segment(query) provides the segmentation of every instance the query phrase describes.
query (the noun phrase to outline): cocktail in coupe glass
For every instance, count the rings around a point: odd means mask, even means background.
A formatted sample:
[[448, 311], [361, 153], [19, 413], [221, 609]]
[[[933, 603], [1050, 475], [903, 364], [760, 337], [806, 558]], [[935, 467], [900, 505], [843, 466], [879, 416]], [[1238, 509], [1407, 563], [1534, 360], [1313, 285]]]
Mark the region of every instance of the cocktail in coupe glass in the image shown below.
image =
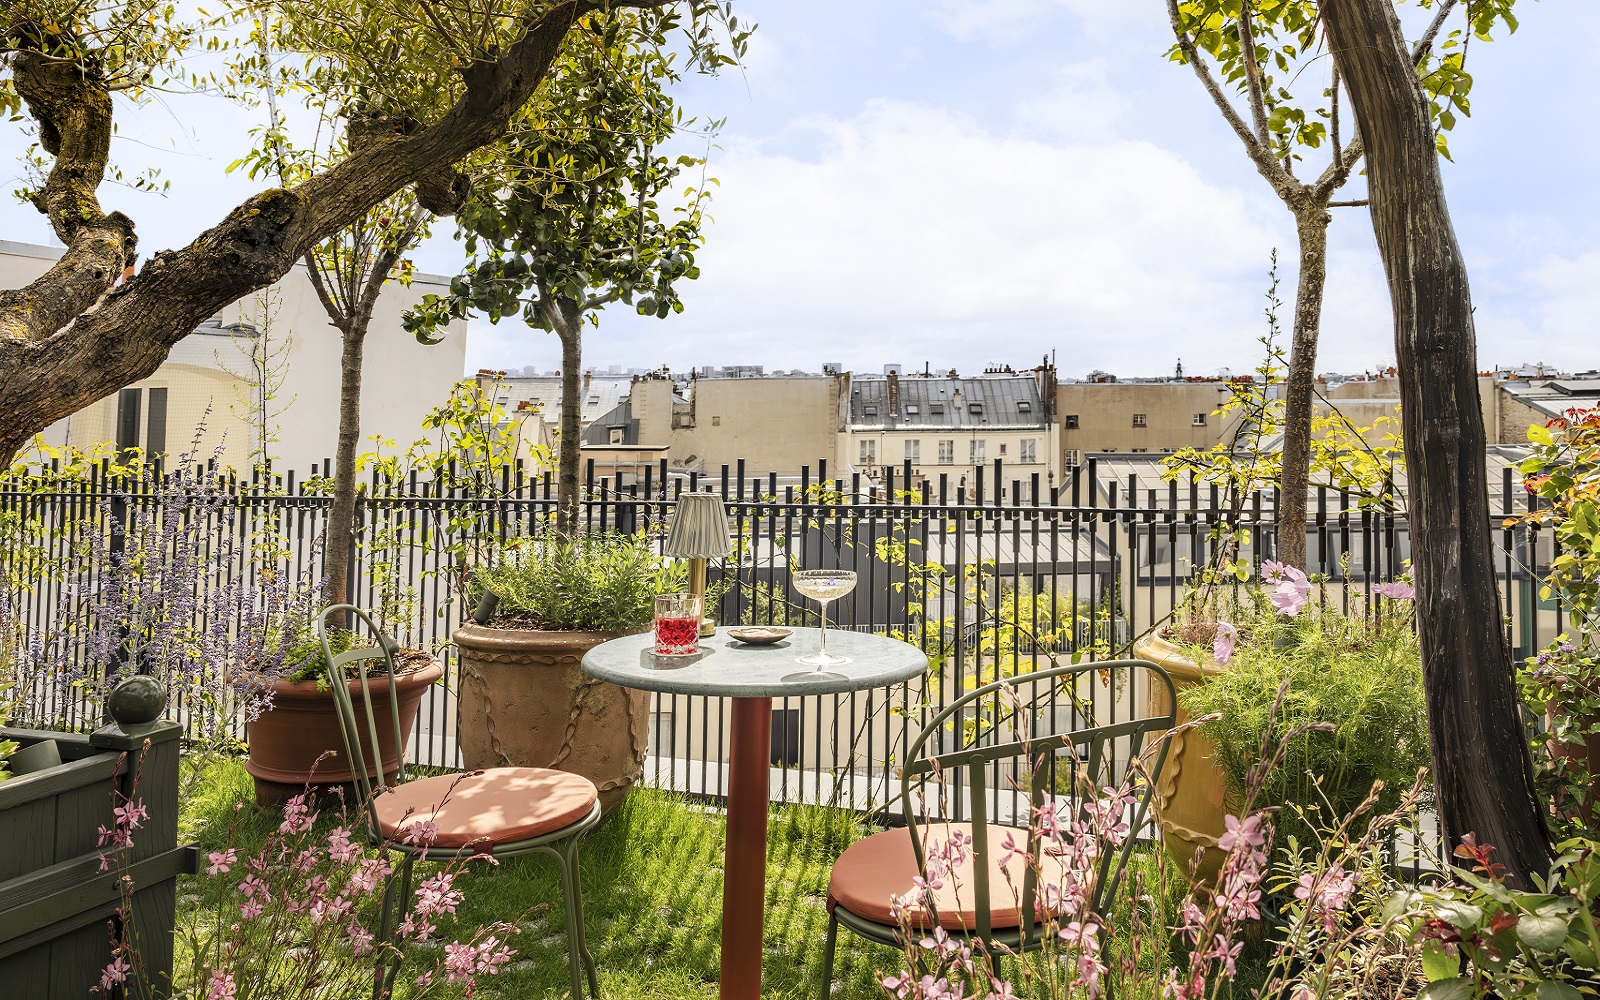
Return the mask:
[[657, 655], [672, 656], [688, 655], [697, 652], [701, 614], [701, 599], [696, 595], [688, 593], [659, 594], [655, 599], [654, 632], [656, 643], [654, 651]]
[[792, 576], [793, 585], [800, 594], [818, 601], [821, 606], [820, 648], [817, 653], [796, 658], [796, 662], [821, 669], [826, 667], [851, 663], [851, 658], [828, 653], [826, 645], [827, 613], [829, 603], [852, 592], [857, 585], [857, 574], [852, 571], [833, 569], [815, 569], [795, 572]]

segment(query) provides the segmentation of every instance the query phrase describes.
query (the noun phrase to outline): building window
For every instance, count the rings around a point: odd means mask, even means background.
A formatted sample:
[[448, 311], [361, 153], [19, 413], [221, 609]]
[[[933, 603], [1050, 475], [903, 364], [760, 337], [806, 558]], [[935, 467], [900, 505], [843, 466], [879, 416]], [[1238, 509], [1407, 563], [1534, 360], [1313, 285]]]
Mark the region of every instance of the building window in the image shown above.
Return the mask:
[[1079, 415], [1075, 414], [1068, 414], [1064, 416], [1064, 429], [1069, 430], [1075, 430], [1079, 428]]
[[941, 465], [951, 465], [954, 461], [954, 440], [940, 440], [938, 443], [938, 463]]
[[621, 445], [624, 440], [624, 428], [618, 427], [609, 428], [609, 443], [615, 445]]
[[920, 462], [920, 439], [906, 439], [904, 443], [905, 450], [904, 455], [905, 460], [914, 464]]
[[1024, 464], [1034, 464], [1037, 462], [1036, 453], [1036, 439], [1022, 439], [1019, 445], [1019, 453], [1018, 460]]
[[976, 465], [985, 461], [985, 456], [986, 442], [982, 439], [972, 439], [969, 443], [969, 458], [970, 464]]
[[863, 415], [869, 417], [876, 417], [878, 414], [878, 408], [874, 405], [867, 405], [863, 407]]
[[712, 426], [720, 426], [720, 416], [712, 416]]
[[870, 466], [876, 463], [876, 441], [871, 439], [863, 439], [859, 442], [860, 448], [860, 459], [859, 464]]
[[1004, 457], [1007, 453], [1007, 446], [1004, 442], [999, 445], [999, 455]]
[[1031, 413], [1031, 401], [1025, 400], [1019, 400], [1017, 403], [1017, 409], [1019, 413]]
[[1064, 451], [1063, 464], [1066, 469], [1074, 469], [1080, 466], [1082, 462], [1082, 452], [1078, 449], [1068, 449]]
[[909, 404], [905, 406], [905, 413], [909, 416], [917, 415], [919, 412], [919, 406], [916, 404]]
[[598, 395], [592, 395], [588, 397], [588, 405], [599, 405], [601, 401], [601, 397]]
[[1147, 426], [1147, 415], [1143, 413], [1135, 413], [1132, 417], [1132, 426], [1136, 428], [1142, 428]]
[[945, 412], [944, 404], [940, 403], [932, 403], [930, 406], [930, 415], [943, 415]]
[[1147, 453], [1149, 448], [1132, 448], [1129, 450], [1133, 453]]
[[982, 416], [984, 409], [983, 404], [979, 402], [969, 403], [968, 411], [972, 415]]
[[1192, 425], [1198, 427], [1202, 427], [1207, 425], [1207, 414], [1203, 412], [1199, 413], [1194, 413], [1192, 420]]

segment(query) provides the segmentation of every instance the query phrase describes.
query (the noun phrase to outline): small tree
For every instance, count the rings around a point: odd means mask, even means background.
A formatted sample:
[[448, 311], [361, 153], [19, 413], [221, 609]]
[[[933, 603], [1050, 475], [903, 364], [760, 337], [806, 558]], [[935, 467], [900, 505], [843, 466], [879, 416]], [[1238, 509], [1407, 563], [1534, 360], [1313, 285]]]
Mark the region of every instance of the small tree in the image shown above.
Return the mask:
[[666, 217], [658, 202], [683, 168], [703, 165], [705, 160], [689, 156], [668, 157], [660, 150], [686, 122], [663, 87], [679, 79], [670, 56], [637, 42], [626, 17], [596, 18], [574, 29], [562, 58], [552, 70], [549, 94], [522, 117], [505, 145], [498, 186], [475, 193], [458, 216], [472, 259], [446, 296], [427, 296], [406, 322], [423, 342], [432, 342], [449, 320], [482, 311], [494, 322], [511, 315], [560, 337], [562, 348], [562, 408], [558, 442], [556, 531], [566, 536], [576, 528], [578, 512], [583, 325], [598, 325], [598, 311], [615, 300], [633, 304], [640, 314], [664, 318], [683, 309], [674, 282], [699, 277], [692, 259], [702, 240], [704, 186], [687, 190], [685, 204]]
[[[1365, 206], [1366, 200], [1334, 201], [1363, 156], [1365, 147], [1359, 134], [1341, 135], [1340, 84], [1337, 66], [1320, 96], [1327, 104], [1311, 110], [1288, 88], [1320, 53], [1321, 20], [1315, 0], [1167, 0], [1170, 23], [1177, 40], [1169, 55], [1191, 67], [1222, 116], [1241, 141], [1252, 163], [1294, 216], [1298, 243], [1298, 279], [1291, 344], [1287, 366], [1277, 541], [1279, 560], [1304, 568], [1306, 564], [1306, 513], [1311, 461], [1316, 355], [1326, 276], [1327, 234], [1334, 206]], [[1441, 152], [1447, 151], [1444, 134], [1455, 125], [1457, 112], [1467, 115], [1472, 78], [1464, 69], [1468, 38], [1483, 38], [1502, 19], [1514, 31], [1510, 0], [1465, 5], [1470, 34], [1455, 29], [1435, 48], [1435, 44], [1458, 0], [1421, 0], [1421, 6], [1435, 8], [1431, 23], [1410, 51], [1410, 61], [1429, 98], [1430, 130]], [[1328, 160], [1312, 180], [1300, 180], [1295, 163], [1328, 144]], [[1242, 97], [1246, 110], [1239, 110], [1224, 88], [1230, 84]]]

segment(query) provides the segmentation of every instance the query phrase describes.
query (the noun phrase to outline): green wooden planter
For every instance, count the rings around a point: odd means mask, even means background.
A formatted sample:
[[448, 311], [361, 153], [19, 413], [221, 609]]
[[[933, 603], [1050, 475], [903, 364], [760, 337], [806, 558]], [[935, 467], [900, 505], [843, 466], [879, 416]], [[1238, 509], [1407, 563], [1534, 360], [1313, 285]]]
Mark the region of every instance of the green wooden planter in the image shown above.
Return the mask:
[[[177, 846], [180, 725], [169, 721], [123, 726], [113, 724], [88, 735], [0, 728], [0, 737], [26, 745], [54, 739], [63, 763], [0, 784], [0, 994], [33, 1000], [84, 1000], [111, 958], [111, 924], [121, 903], [119, 880], [124, 873], [133, 880], [132, 937], [154, 991], [130, 990], [137, 997], [166, 995], [172, 968], [177, 874], [195, 871], [194, 848]], [[102, 873], [97, 829], [114, 826], [113, 788], [142, 800], [149, 813], [120, 862]], [[146, 739], [150, 745], [136, 790], [133, 785]]]

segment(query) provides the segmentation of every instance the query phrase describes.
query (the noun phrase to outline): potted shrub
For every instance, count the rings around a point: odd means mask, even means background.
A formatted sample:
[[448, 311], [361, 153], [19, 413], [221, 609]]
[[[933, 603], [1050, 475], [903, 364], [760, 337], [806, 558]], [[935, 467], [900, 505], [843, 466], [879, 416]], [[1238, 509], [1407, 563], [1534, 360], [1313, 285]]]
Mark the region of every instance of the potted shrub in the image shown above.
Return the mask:
[[481, 598], [473, 620], [453, 633], [460, 665], [459, 740], [466, 767], [523, 766], [557, 768], [585, 775], [599, 787], [602, 806], [608, 811], [619, 804], [642, 771], [648, 747], [648, 694], [589, 679], [580, 668], [584, 652], [604, 641], [649, 627], [655, 595], [684, 588], [684, 568], [657, 554], [646, 535], [597, 534], [569, 538], [524, 538], [510, 543], [495, 563], [474, 573], [473, 584]]
[[1179, 687], [1179, 720], [1216, 716], [1175, 739], [1154, 799], [1166, 849], [1186, 870], [1201, 846], [1208, 851], [1196, 873], [1203, 882], [1213, 878], [1224, 853], [1215, 849], [1229, 813], [1237, 815], [1251, 768], [1258, 765], [1280, 687], [1286, 692], [1276, 718], [1276, 729], [1293, 733], [1284, 763], [1262, 783], [1256, 805], [1277, 808], [1278, 844], [1313, 844], [1316, 829], [1329, 829], [1356, 810], [1379, 780], [1383, 785], [1375, 813], [1388, 813], [1430, 759], [1418, 637], [1410, 624], [1411, 590], [1405, 583], [1379, 585], [1369, 606], [1346, 611], [1309, 599], [1310, 582], [1296, 570], [1269, 561], [1263, 564], [1262, 585], [1239, 590], [1214, 621], [1187, 620], [1135, 644], [1135, 654], [1166, 667]]
[[[285, 658], [295, 669], [270, 683], [270, 706], [249, 721], [249, 754], [245, 767], [254, 780], [258, 805], [278, 804], [312, 784], [319, 786], [346, 786], [354, 780], [349, 763], [344, 757], [335, 703], [328, 686], [326, 662], [314, 633], [297, 641]], [[402, 741], [409, 739], [426, 690], [443, 676], [443, 665], [424, 649], [400, 648], [395, 650], [396, 681]], [[370, 684], [382, 749], [383, 776], [398, 772], [387, 682]], [[370, 640], [340, 630], [329, 635], [336, 653]], [[346, 681], [353, 699], [361, 699], [360, 679], [353, 675]], [[364, 730], [361, 737], [366, 759], [377, 760]], [[368, 662], [368, 676], [381, 676], [382, 666]]]

